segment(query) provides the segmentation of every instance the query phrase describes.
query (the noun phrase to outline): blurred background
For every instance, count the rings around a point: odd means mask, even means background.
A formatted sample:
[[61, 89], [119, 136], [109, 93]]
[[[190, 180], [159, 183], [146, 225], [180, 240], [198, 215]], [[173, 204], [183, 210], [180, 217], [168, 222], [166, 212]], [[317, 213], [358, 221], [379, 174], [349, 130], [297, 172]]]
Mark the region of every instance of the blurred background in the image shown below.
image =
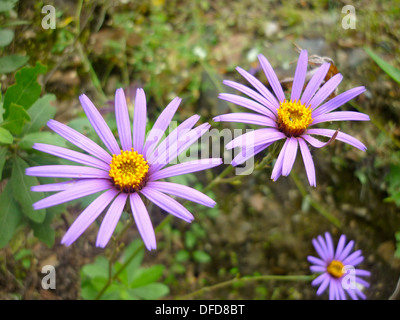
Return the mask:
[[[309, 187], [302, 160], [298, 155], [292, 174], [275, 182], [270, 181], [271, 167], [216, 186], [207, 194], [217, 201], [217, 206], [211, 210], [195, 204], [186, 205], [196, 218], [191, 225], [175, 218], [157, 233], [157, 251], [143, 252], [131, 270], [140, 265], [144, 274], [156, 274], [152, 280], [162, 284], [157, 294], [118, 296], [110, 293], [109, 298], [151, 298], [173, 299], [237, 277], [264, 275], [310, 275], [307, 255], [317, 255], [310, 240], [329, 230], [336, 242], [341, 234], [354, 241], [366, 258], [359, 267], [371, 271], [370, 287], [364, 291], [368, 299], [387, 299], [394, 293], [400, 274], [400, 99], [400, 7], [398, 1], [273, 1], [248, 0], [236, 1], [217, 0], [73, 1], [51, 1], [1, 0], [0, 5], [0, 74], [3, 103], [7, 104], [7, 90], [19, 82], [16, 76], [23, 68], [36, 66], [34, 77], [40, 87], [35, 93], [41, 102], [22, 123], [30, 125], [45, 103], [48, 117], [68, 124], [93, 139], [97, 139], [79, 103], [78, 96], [84, 92], [101, 111], [111, 128], [116, 131], [113, 100], [116, 88], [125, 87], [132, 114], [135, 89], [142, 86], [147, 95], [149, 128], [166, 105], [176, 96], [184, 99], [174, 119], [179, 123], [195, 113], [201, 115], [201, 123], [208, 122], [217, 130], [248, 127], [212, 122], [214, 116], [232, 111], [233, 105], [218, 99], [219, 92], [235, 92], [221, 83], [225, 79], [247, 84], [235, 70], [237, 65], [251, 72], [268, 87], [268, 83], [258, 63], [257, 54], [263, 54], [270, 61], [285, 88], [289, 90], [300, 48], [308, 50], [309, 55], [315, 55], [309, 66], [310, 71], [321, 61], [333, 61], [332, 74], [339, 72], [345, 76], [336, 94], [358, 86], [366, 86], [366, 92], [340, 109], [368, 113], [371, 122], [337, 122], [329, 126], [354, 136], [368, 147], [365, 153], [340, 142], [312, 151], [316, 168], [317, 188]], [[58, 159], [31, 150], [33, 142], [66, 143], [50, 134], [44, 124], [25, 136], [29, 129], [15, 130], [9, 124], [3, 125], [14, 136], [0, 148], [3, 165], [0, 187], [4, 194], [0, 201], [0, 299], [91, 299], [104, 283], [93, 279], [95, 272], [102, 273], [108, 262], [103, 260], [114, 251], [120, 260], [139, 236], [135, 226], [131, 227], [122, 239], [126, 246], [113, 249], [111, 244], [104, 250], [94, 247], [99, 224], [95, 223], [70, 247], [61, 246], [60, 241], [70, 225], [92, 198], [88, 197], [47, 210], [45, 221], [35, 221], [26, 212], [24, 199], [7, 196], [7, 185], [12, 176], [13, 156], [17, 155], [27, 163], [54, 163]], [[188, 299], [327, 299], [327, 294], [317, 297], [309, 281], [236, 281], [228, 285], [196, 293]], [[225, 164], [207, 172], [180, 177], [175, 180], [200, 190], [229, 165]], [[46, 290], [41, 287], [43, 265], [54, 265], [57, 272], [57, 289]], [[153, 205], [149, 210], [153, 225], [157, 226], [167, 214]], [[42, 11], [45, 4], [54, 7], [55, 25], [51, 25], [51, 9]], [[26, 100], [22, 91], [18, 89], [14, 99]], [[255, 160], [260, 161], [268, 151], [257, 155]], [[9, 215], [9, 203], [17, 214]], [[119, 278], [115, 286], [125, 283]]]

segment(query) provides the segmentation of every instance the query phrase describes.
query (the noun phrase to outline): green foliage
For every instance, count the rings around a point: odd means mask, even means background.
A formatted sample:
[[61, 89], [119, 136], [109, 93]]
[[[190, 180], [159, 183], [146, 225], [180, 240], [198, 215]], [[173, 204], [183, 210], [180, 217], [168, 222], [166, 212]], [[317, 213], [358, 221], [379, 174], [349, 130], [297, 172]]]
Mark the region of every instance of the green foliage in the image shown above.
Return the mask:
[[400, 166], [392, 165], [386, 178], [388, 185], [387, 192], [388, 190], [389, 197], [385, 198], [386, 203], [387, 202], [393, 202], [398, 206], [400, 206]]
[[[101, 298], [106, 300], [111, 299], [133, 300], [144, 299], [159, 299], [169, 293], [169, 288], [163, 283], [157, 281], [162, 277], [164, 270], [164, 265], [154, 265], [150, 267], [145, 267], [141, 266], [144, 254], [144, 250], [139, 248], [142, 241], [138, 239], [132, 242], [125, 250], [123, 254], [123, 259], [121, 262], [117, 261], [112, 267], [111, 276], [114, 276], [122, 267], [124, 263], [128, 263], [124, 269], [120, 273], [117, 278], [108, 288]], [[110, 275], [109, 264], [108, 260], [102, 256], [98, 256], [93, 264], [85, 265], [81, 270], [82, 288], [81, 292], [84, 299], [95, 299], [99, 292], [109, 280]], [[132, 260], [128, 262], [128, 258], [132, 256], [136, 251], [137, 253]]]
[[369, 48], [365, 48], [365, 50], [370, 57], [377, 63], [380, 68], [394, 80], [398, 83], [400, 83], [400, 69], [396, 68], [384, 60], [370, 49]]

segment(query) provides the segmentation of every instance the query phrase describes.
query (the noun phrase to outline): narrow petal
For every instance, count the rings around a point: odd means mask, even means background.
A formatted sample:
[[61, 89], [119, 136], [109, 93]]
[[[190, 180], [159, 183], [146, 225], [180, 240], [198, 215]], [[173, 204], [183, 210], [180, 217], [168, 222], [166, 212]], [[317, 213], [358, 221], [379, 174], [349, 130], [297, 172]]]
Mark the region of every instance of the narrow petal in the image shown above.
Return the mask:
[[157, 119], [150, 132], [146, 140], [144, 150], [144, 154], [147, 155], [152, 153], [157, 145], [160, 141], [166, 130], [177, 110], [182, 100], [181, 98], [177, 97], [171, 101], [166, 108], [165, 108]]
[[354, 290], [354, 291], [361, 299], [366, 300], [366, 295], [364, 293], [357, 289]]
[[343, 250], [339, 257], [338, 258], [339, 261], [342, 261], [348, 256], [354, 245], [354, 241], [353, 240], [349, 242]]
[[119, 190], [111, 189], [101, 195], [95, 200], [81, 213], [68, 230], [62, 239], [61, 243], [68, 246], [72, 244], [94, 221], [103, 211], [107, 206], [114, 198], [118, 194]]
[[146, 155], [147, 160], [148, 158], [149, 163], [154, 163], [154, 160], [158, 157], [177, 141], [179, 137], [188, 132], [197, 123], [200, 118], [200, 116], [198, 115], [194, 115], [187, 119], [183, 122], [168, 135], [159, 145], [155, 150], [153, 153], [147, 152]]
[[135, 99], [135, 104], [133, 124], [133, 146], [134, 150], [138, 152], [139, 154], [143, 154], [143, 148], [145, 137], [146, 122], [147, 114], [146, 99], [144, 90], [138, 87]]
[[316, 286], [323, 282], [327, 277], [330, 277], [325, 273], [324, 273], [320, 275], [311, 282], [311, 284], [312, 286]]
[[292, 101], [299, 100], [303, 89], [306, 76], [308, 63], [308, 54], [306, 50], [302, 50], [299, 57], [294, 77], [291, 95], [291, 99]]
[[319, 273], [324, 272], [326, 271], [326, 267], [324, 266], [317, 266], [313, 265], [315, 266], [310, 266], [310, 271], [314, 273]]
[[326, 265], [326, 263], [322, 260], [318, 258], [312, 256], [308, 256], [307, 259], [309, 262], [316, 265], [325, 267]]
[[274, 120], [276, 117], [274, 113], [273, 113], [268, 109], [264, 106], [255, 101], [237, 95], [226, 93], [223, 93], [219, 94], [218, 98], [238, 105], [244, 107], [257, 113], [262, 114]]
[[311, 107], [313, 110], [317, 109], [320, 104], [335, 90], [340, 83], [344, 77], [340, 74], [336, 74], [336, 75], [329, 79], [314, 96], [311, 100], [310, 103]]
[[62, 137], [83, 150], [105, 162], [109, 164], [112, 159], [111, 155], [98, 145], [88, 138], [75, 130], [57, 121], [53, 120], [48, 120], [47, 126]]
[[330, 112], [338, 108], [354, 98], [355, 97], [362, 93], [366, 90], [365, 87], [361, 86], [362, 87], [357, 87], [340, 94], [319, 107], [318, 109], [314, 110], [313, 109], [312, 116], [313, 118], [317, 117], [322, 114]]
[[271, 143], [264, 144], [256, 147], [252, 146], [243, 148], [242, 149], [235, 157], [231, 162], [232, 166], [236, 166], [241, 164], [262, 151], [269, 147], [273, 142]]
[[109, 241], [114, 231], [121, 216], [123, 210], [125, 206], [128, 194], [124, 193], [120, 193], [115, 199], [110, 206], [102, 222], [98, 233], [96, 242], [96, 246], [104, 248]]
[[309, 135], [305, 134], [304, 134], [300, 137], [309, 143], [309, 144], [315, 148], [321, 148], [326, 146], [330, 144], [336, 139], [339, 132], [338, 129], [333, 136], [326, 142], [319, 141], [319, 140]]
[[131, 129], [128, 109], [125, 94], [123, 88], [116, 89], [115, 98], [115, 113], [118, 131], [119, 136], [123, 152], [124, 151], [130, 151], [132, 147], [132, 134]]
[[356, 282], [367, 288], [371, 287], [370, 286], [370, 284], [366, 281], [364, 279], [358, 278], [357, 277]]
[[38, 201], [32, 205], [35, 210], [37, 210], [54, 206], [63, 203], [81, 198], [85, 196], [93, 194], [102, 191], [113, 188], [112, 184], [109, 180], [99, 179], [84, 179], [73, 187], [69, 188]]
[[120, 148], [113, 134], [105, 121], [98, 110], [87, 96], [83, 94], [79, 98], [83, 108], [91, 124], [98, 135], [107, 148], [114, 154], [120, 154]]
[[158, 191], [165, 193], [183, 198], [209, 207], [215, 207], [216, 202], [206, 195], [201, 192], [197, 190], [184, 185], [169, 182], [155, 181], [151, 181], [146, 184], [146, 186]]
[[356, 295], [354, 290], [350, 289], [346, 290], [346, 291], [350, 296], [353, 300], [358, 300], [358, 296]]
[[326, 275], [326, 276], [323, 281], [319, 288], [318, 289], [316, 294], [319, 296], [320, 295], [325, 291], [331, 281], [330, 277]]
[[371, 272], [366, 270], [360, 269], [356, 269], [356, 276], [359, 277], [365, 276], [367, 277], [371, 276]]
[[194, 218], [192, 214], [178, 202], [172, 198], [152, 188], [146, 187], [139, 191], [152, 202], [167, 212], [187, 222], [191, 222]]
[[329, 294], [329, 300], [337, 300], [337, 285], [336, 281], [330, 281]]
[[58, 183], [45, 184], [41, 185], [32, 186], [30, 191], [37, 192], [50, 192], [63, 191], [71, 188], [75, 188], [77, 187], [86, 181], [88, 180], [86, 179], [79, 179], [75, 180], [71, 180]]
[[184, 152], [204, 134], [210, 129], [210, 125], [207, 123], [201, 125], [178, 137], [177, 141], [173, 142], [173, 144], [166, 149], [163, 154], [151, 161], [151, 165], [149, 171], [149, 175], [159, 170], [168, 164], [176, 159], [180, 154]]
[[[277, 109], [279, 105], [275, 98], [273, 98], [272, 94], [270, 94], [273, 99], [272, 101], [271, 98], [268, 99], [261, 95], [255, 91], [243, 85], [232, 81], [226, 80], [223, 81], [224, 84], [233, 88], [245, 94], [251, 98], [255, 100], [266, 107], [270, 110], [276, 115], [277, 115]], [[265, 87], [261, 84], [262, 88], [266, 89], [265, 88]]]
[[330, 233], [326, 232], [325, 234], [325, 238], [327, 247], [328, 257], [329, 260], [332, 260], [334, 256], [334, 250], [333, 241], [331, 236]]
[[307, 107], [311, 99], [320, 86], [326, 75], [330, 67], [330, 63], [325, 63], [320, 66], [311, 79], [308, 84], [301, 98], [301, 103], [306, 105]]
[[252, 146], [254, 147], [265, 144], [270, 143], [277, 141], [286, 137], [286, 135], [275, 128], [264, 128], [250, 131], [234, 139], [228, 143], [225, 147], [227, 149], [231, 149], [237, 147], [248, 147]]
[[32, 176], [45, 177], [68, 178], [101, 178], [105, 179], [109, 178], [109, 172], [95, 168], [86, 167], [82, 166], [62, 165], [46, 165], [42, 166], [31, 167], [26, 169], [26, 175]]
[[259, 54], [258, 56], [260, 63], [275, 94], [280, 102], [282, 102], [285, 100], [285, 96], [280, 83], [277, 76], [269, 62], [263, 55]]
[[343, 285], [338, 284], [337, 287], [338, 299], [342, 300], [346, 300], [346, 295], [342, 286]]
[[324, 238], [320, 235], [317, 238], [317, 240], [321, 247], [325, 255], [325, 261], [329, 260], [329, 253], [327, 245]]
[[134, 193], [130, 195], [130, 202], [133, 216], [139, 232], [143, 240], [146, 247], [149, 251], [156, 248], [156, 239], [154, 229], [149, 216], [147, 209], [138, 193]]
[[217, 116], [213, 118], [213, 121], [218, 122], [236, 122], [245, 123], [264, 126], [277, 128], [277, 124], [276, 121], [275, 121], [270, 118], [263, 115], [247, 113], [229, 113], [231, 114], [226, 114]]
[[367, 151], [365, 150], [367, 149], [365, 145], [355, 138], [349, 135], [342, 132], [338, 132], [334, 130], [328, 129], [307, 129], [305, 133], [308, 134], [312, 134], [324, 136], [331, 138], [335, 133], [337, 133], [336, 140], [338, 140], [346, 143], [363, 151]]
[[222, 158], [210, 158], [208, 159], [203, 159], [190, 161], [170, 166], [166, 168], [155, 172], [149, 176], [149, 181], [153, 181], [179, 175], [187, 174], [212, 168], [222, 164]]
[[288, 176], [293, 166], [294, 162], [296, 158], [298, 147], [298, 142], [297, 138], [293, 137], [292, 137], [288, 139], [288, 141], [287, 146], [285, 152], [282, 168], [282, 175], [284, 176]]
[[45, 144], [39, 143], [35, 143], [32, 148], [55, 156], [75, 162], [100, 169], [108, 171], [110, 170], [110, 166], [104, 162], [98, 159], [88, 155], [78, 152], [66, 148]]
[[370, 119], [368, 115], [359, 112], [345, 111], [337, 111], [339, 112], [334, 112], [322, 114], [317, 117], [313, 119], [312, 125], [314, 125], [320, 123], [334, 121], [370, 121]]
[[[259, 93], [260, 93], [269, 101], [270, 105], [277, 109], [279, 108], [279, 103], [272, 93], [266, 88], [264, 84], [252, 75], [243, 69], [239, 67], [236, 67], [236, 69], [253, 87], [257, 89]], [[273, 112], [276, 113], [276, 111]]]
[[313, 160], [310, 152], [307, 145], [303, 139], [299, 138], [298, 137], [298, 141], [300, 148], [308, 179], [310, 186], [316, 187], [316, 181], [315, 168]]
[[275, 163], [274, 167], [272, 171], [271, 178], [274, 182], [275, 181], [282, 175], [282, 168], [284, 156], [288, 142], [288, 140], [287, 138], [283, 146]]
[[317, 240], [318, 239], [312, 239], [312, 243], [319, 256], [326, 262], [328, 260], [327, 257], [327, 253], [323, 247], [320, 244]]
[[339, 239], [334, 258], [335, 260], [339, 259], [340, 256], [342, 252], [346, 242], [346, 237], [345, 235], [341, 235], [341, 237]]

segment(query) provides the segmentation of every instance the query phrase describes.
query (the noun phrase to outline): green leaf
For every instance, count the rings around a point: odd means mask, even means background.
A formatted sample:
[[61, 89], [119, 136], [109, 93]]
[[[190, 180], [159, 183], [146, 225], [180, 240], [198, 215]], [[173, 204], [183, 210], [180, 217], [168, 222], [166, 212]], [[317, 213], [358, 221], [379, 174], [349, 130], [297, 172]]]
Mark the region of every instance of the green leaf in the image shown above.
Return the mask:
[[83, 274], [89, 277], [90, 278], [101, 278], [108, 279], [108, 273], [109, 265], [108, 261], [105, 257], [101, 256], [100, 256], [96, 258], [95, 262], [91, 264], [85, 265], [82, 269]]
[[382, 70], [386, 73], [394, 80], [398, 83], [400, 83], [400, 69], [396, 68], [384, 60], [376, 54], [370, 49], [368, 48], [364, 48], [367, 53], [378, 65]]
[[6, 161], [6, 157], [8, 149], [4, 147], [0, 147], [0, 181], [2, 178], [2, 172]]
[[41, 128], [45, 126], [48, 121], [53, 118], [56, 112], [56, 108], [51, 105], [51, 101], [55, 101], [56, 99], [55, 95], [51, 94], [47, 94], [37, 100], [27, 111], [31, 118], [31, 122], [25, 125], [23, 133], [38, 132]]
[[12, 135], [7, 129], [0, 127], [0, 144], [11, 144], [13, 141], [13, 137]]
[[0, 196], [0, 248], [3, 248], [10, 241], [13, 236], [15, 231], [21, 220], [21, 213], [16, 202], [15, 201], [13, 196], [12, 191], [11, 183], [8, 182]]
[[4, 74], [13, 72], [25, 65], [28, 61], [29, 60], [29, 56], [25, 56], [13, 54], [14, 55], [9, 55], [1, 57], [0, 58], [0, 74]]
[[162, 275], [165, 267], [162, 265], [157, 265], [147, 268], [143, 268], [137, 269], [130, 284], [130, 287], [133, 288], [141, 287], [146, 285], [157, 281]]
[[30, 225], [34, 232], [34, 236], [38, 238], [39, 240], [43, 242], [50, 248], [53, 246], [55, 239], [55, 232], [51, 225], [51, 223], [53, 219], [53, 215], [46, 211], [46, 215], [44, 221], [41, 223], [37, 223], [31, 222]]
[[44, 194], [41, 192], [33, 192], [29, 189], [34, 185], [38, 185], [39, 183], [36, 177], [29, 176], [25, 175], [26, 168], [28, 168], [28, 165], [25, 161], [18, 157], [15, 157], [13, 160], [11, 178], [11, 185], [13, 189], [14, 197], [21, 206], [22, 208], [22, 212], [31, 220], [35, 222], [40, 223], [44, 221], [45, 217], [45, 209], [35, 210], [34, 209], [32, 204], [44, 198]]
[[18, 0], [3, 0], [1, 1], [0, 2], [0, 12], [11, 11], [9, 10], [13, 9]]
[[4, 102], [4, 106], [5, 112], [4, 117], [6, 120], [10, 111], [11, 103], [14, 103], [20, 105], [27, 110], [39, 97], [41, 92], [41, 87], [37, 81], [38, 74], [44, 74], [48, 68], [37, 62], [35, 67], [26, 67], [18, 71], [15, 76], [16, 80], [16, 83], [8, 88], [5, 95]]
[[6, 46], [10, 44], [14, 37], [14, 31], [9, 29], [0, 29], [0, 47], [2, 47]]
[[169, 287], [162, 283], [152, 283], [138, 288], [128, 290], [130, 293], [140, 298], [148, 300], [153, 300], [158, 299], [168, 294], [169, 292]]
[[0, 125], [3, 127], [9, 129], [12, 133], [17, 134], [15, 135], [20, 134], [24, 126], [25, 122], [29, 122], [30, 121], [30, 117], [26, 110], [21, 106], [14, 103], [11, 103], [10, 110], [9, 114], [5, 121]]
[[206, 252], [198, 250], [197, 250], [193, 252], [193, 257], [196, 262], [203, 263], [207, 263], [211, 261], [211, 257]]
[[28, 150], [32, 149], [33, 144], [36, 143], [42, 143], [60, 146], [65, 147], [66, 145], [66, 141], [60, 136], [51, 132], [47, 131], [42, 131], [44, 132], [35, 132], [26, 134], [19, 142], [18, 145], [21, 149]]

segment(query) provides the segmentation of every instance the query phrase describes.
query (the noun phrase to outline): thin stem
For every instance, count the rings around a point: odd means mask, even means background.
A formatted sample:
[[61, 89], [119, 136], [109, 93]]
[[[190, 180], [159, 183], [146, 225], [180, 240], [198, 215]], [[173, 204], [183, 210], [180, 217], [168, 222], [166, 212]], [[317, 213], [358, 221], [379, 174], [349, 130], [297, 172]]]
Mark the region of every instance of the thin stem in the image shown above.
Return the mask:
[[230, 286], [236, 283], [244, 283], [256, 281], [268, 281], [272, 280], [281, 281], [312, 281], [315, 277], [315, 275], [262, 275], [260, 276], [253, 276], [237, 277], [233, 279], [222, 282], [208, 287], [204, 287], [198, 290], [183, 296], [176, 298], [180, 300], [191, 298], [197, 295], [203, 294], [207, 292], [213, 291], [225, 287]]

